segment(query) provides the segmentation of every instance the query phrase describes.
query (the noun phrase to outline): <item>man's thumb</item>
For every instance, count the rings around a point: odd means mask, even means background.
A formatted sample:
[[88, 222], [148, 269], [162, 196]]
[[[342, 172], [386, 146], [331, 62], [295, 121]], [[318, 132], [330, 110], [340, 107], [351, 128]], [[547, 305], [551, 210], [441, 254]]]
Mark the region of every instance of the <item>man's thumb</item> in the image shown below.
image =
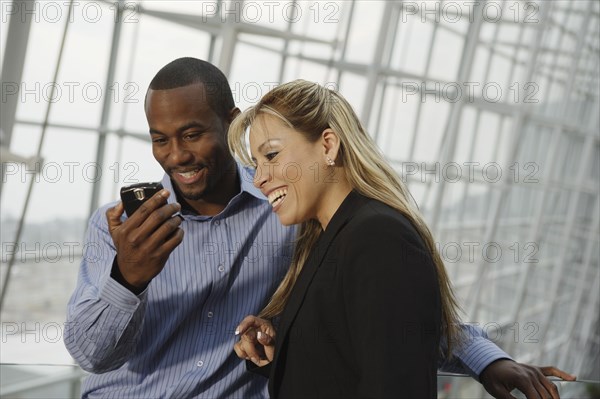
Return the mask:
[[107, 220], [109, 228], [111, 232], [122, 224], [121, 220], [121, 216], [124, 212], [124, 207], [122, 202], [119, 202], [116, 206], [108, 209], [106, 213]]

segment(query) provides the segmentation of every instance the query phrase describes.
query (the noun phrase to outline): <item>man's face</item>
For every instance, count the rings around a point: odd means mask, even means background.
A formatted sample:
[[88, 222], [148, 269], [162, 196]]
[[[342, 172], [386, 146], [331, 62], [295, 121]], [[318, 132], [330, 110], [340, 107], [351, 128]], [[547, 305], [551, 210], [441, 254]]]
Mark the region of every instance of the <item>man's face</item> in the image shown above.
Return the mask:
[[151, 134], [153, 155], [174, 183], [180, 195], [188, 201], [196, 201], [212, 194], [217, 194], [222, 187], [220, 183], [225, 173], [231, 173], [233, 162], [226, 141], [226, 135], [230, 120], [224, 120], [215, 113], [206, 100], [206, 93], [203, 84], [195, 84], [177, 88], [164, 90], [149, 90], [146, 99], [146, 114]]

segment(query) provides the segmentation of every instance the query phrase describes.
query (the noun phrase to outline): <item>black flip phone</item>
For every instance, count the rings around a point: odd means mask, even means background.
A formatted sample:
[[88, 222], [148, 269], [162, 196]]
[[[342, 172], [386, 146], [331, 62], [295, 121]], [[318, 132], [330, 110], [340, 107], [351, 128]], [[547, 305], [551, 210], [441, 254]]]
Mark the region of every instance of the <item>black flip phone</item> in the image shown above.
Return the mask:
[[120, 193], [121, 199], [124, 205], [125, 211], [129, 218], [145, 201], [164, 188], [160, 182], [147, 182], [145, 183], [139, 183], [121, 188]]

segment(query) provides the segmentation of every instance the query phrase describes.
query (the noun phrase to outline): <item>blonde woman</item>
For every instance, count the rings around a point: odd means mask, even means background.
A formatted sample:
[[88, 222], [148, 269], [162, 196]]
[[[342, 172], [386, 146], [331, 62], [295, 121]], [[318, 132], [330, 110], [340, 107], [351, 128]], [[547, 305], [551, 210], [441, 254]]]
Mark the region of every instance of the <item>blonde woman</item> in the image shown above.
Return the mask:
[[[229, 146], [238, 157], [256, 167], [254, 183], [267, 197], [283, 225], [301, 224], [291, 268], [260, 317], [248, 316], [235, 332], [243, 336], [234, 349], [240, 357], [253, 359], [270, 378], [269, 389], [271, 397], [397, 397], [400, 393], [408, 397], [436, 397], [436, 376], [440, 338], [443, 334], [449, 343], [457, 339], [457, 307], [444, 266], [435, 248], [433, 239], [400, 179], [388, 164], [362, 126], [351, 107], [339, 93], [309, 82], [299, 80], [276, 87], [254, 106], [235, 119], [229, 130]], [[268, 320], [280, 315], [277, 332]], [[245, 131], [249, 128], [250, 159], [246, 145]], [[255, 336], [263, 348], [257, 358]]]

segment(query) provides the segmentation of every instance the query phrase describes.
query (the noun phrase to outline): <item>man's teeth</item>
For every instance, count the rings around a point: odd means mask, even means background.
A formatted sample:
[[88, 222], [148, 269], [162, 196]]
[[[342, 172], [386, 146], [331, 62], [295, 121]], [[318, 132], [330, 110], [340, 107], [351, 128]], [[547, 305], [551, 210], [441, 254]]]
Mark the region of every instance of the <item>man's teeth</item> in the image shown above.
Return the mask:
[[194, 171], [182, 172], [177, 173], [185, 178], [190, 178], [196, 175], [199, 171], [200, 170], [192, 170]]
[[274, 207], [281, 203], [287, 194], [287, 190], [285, 189], [278, 189], [269, 194], [268, 199], [271, 205]]

